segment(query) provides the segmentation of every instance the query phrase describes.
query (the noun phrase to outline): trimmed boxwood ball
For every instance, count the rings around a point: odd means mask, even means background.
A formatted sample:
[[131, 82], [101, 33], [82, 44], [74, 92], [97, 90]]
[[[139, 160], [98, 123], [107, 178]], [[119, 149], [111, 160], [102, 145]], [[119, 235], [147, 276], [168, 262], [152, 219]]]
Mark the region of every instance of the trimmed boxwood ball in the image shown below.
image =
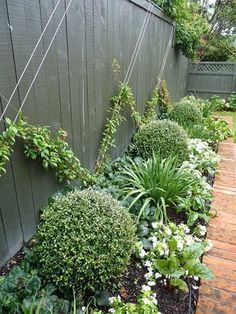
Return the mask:
[[119, 203], [108, 194], [89, 189], [81, 191], [77, 190], [70, 192], [66, 195], [58, 197], [53, 204], [49, 205], [43, 212], [42, 217], [42, 221], [36, 236], [35, 257], [41, 267], [42, 274], [47, 282], [55, 283], [59, 287], [93, 291], [96, 289], [105, 289], [109, 284], [111, 279], [120, 276], [128, 264], [135, 245], [136, 239], [135, 233], [136, 229], [133, 221], [128, 211], [121, 207]]
[[175, 122], [168, 120], [157, 120], [149, 123], [145, 125], [141, 126], [137, 133], [135, 134], [133, 139], [137, 154], [141, 156], [146, 159], [151, 158], [155, 154], [159, 154], [162, 158], [166, 158], [172, 154], [173, 155], [177, 156], [180, 161], [185, 160], [188, 154], [188, 138], [186, 133], [184, 129], [179, 125]]
[[193, 103], [189, 100], [186, 99], [176, 104], [175, 105], [170, 113], [170, 119], [175, 121], [181, 125], [184, 126], [195, 125], [201, 123], [203, 119], [202, 114], [200, 110], [195, 103]]

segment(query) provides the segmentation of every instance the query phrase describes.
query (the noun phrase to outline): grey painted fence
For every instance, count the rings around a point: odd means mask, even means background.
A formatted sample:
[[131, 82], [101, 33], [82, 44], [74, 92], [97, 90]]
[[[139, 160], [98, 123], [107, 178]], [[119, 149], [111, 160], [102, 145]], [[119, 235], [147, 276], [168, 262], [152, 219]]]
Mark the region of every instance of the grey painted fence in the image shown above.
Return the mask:
[[227, 98], [231, 94], [236, 92], [236, 63], [224, 62], [201, 62], [196, 64], [192, 63], [190, 64], [188, 86], [188, 93], [193, 94], [199, 97], [204, 98], [208, 98], [213, 95], [218, 95], [223, 98]]
[[[114, 58], [118, 60], [122, 69], [122, 78], [126, 71], [144, 19], [148, 2], [143, 0], [73, 0], [67, 15], [52, 46], [41, 71], [28, 98], [23, 110], [30, 122], [49, 126], [54, 130], [61, 127], [67, 130], [69, 143], [85, 167], [93, 168], [106, 118], [106, 112], [110, 105], [110, 99], [116, 91], [119, 78], [112, 70], [111, 65]], [[23, 244], [31, 238], [37, 227], [40, 207], [46, 203], [49, 196], [60, 187], [52, 173], [46, 173], [38, 162], [27, 161], [24, 156], [22, 147], [19, 142], [15, 147], [13, 156], [7, 166], [7, 174], [0, 179], [0, 265], [19, 250]], [[9, 97], [55, 5], [58, 0], [0, 0], [0, 91], [5, 97]], [[173, 27], [172, 22], [156, 7], [151, 16], [130, 82], [137, 102], [138, 109], [142, 112], [155, 84], [170, 35]], [[172, 98], [176, 101], [186, 93], [187, 59], [182, 56], [180, 52], [171, 47], [164, 72], [164, 77], [167, 81]], [[17, 109], [22, 100], [53, 35], [69, 0], [62, 0], [50, 25], [12, 102]], [[132, 122], [126, 112], [127, 120], [120, 129], [116, 137], [117, 145], [114, 155], [119, 155], [127, 147], [134, 129]], [[9, 107], [6, 116], [13, 118], [15, 114], [13, 107]], [[0, 98], [0, 112], [6, 106], [5, 100]], [[4, 125], [0, 124], [0, 131], [4, 129]]]

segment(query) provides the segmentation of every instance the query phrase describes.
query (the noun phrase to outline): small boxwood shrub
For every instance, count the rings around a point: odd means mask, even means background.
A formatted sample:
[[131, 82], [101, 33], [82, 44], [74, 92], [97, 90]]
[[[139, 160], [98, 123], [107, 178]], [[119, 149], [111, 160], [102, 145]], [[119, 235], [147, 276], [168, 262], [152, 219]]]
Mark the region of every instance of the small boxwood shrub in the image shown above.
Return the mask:
[[136, 241], [135, 234], [135, 227], [128, 211], [121, 207], [118, 202], [109, 195], [102, 192], [94, 191], [89, 189], [81, 191], [75, 190], [63, 196], [59, 196], [56, 200], [43, 211], [42, 218], [42, 222], [37, 233], [36, 238], [35, 256], [41, 267], [42, 273], [47, 281], [55, 283], [58, 287], [71, 288], [82, 291], [100, 289], [106, 288], [111, 279], [120, 275], [125, 269], [128, 263]]
[[195, 103], [191, 102], [191, 99], [186, 99], [176, 104], [175, 105], [172, 110], [170, 114], [170, 119], [175, 121], [181, 125], [184, 126], [195, 125], [201, 123], [203, 118], [202, 115], [201, 111]]
[[188, 138], [186, 133], [184, 129], [176, 123], [172, 121], [168, 120], [156, 120], [158, 121], [153, 121], [148, 124], [142, 126], [134, 136], [134, 145], [136, 149], [138, 155], [142, 156], [143, 158], [147, 159], [151, 157], [156, 154], [160, 155], [162, 159], [163, 158], [167, 158], [170, 154], [177, 156], [179, 160], [184, 160], [188, 153]]

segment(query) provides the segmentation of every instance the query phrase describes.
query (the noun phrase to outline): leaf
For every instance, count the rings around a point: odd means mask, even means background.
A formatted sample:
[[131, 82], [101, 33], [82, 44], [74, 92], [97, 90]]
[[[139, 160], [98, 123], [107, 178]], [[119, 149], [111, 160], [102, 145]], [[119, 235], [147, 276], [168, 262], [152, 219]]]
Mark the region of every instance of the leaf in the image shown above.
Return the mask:
[[189, 226], [193, 226], [197, 219], [198, 219], [199, 215], [198, 213], [192, 212], [188, 215], [187, 225]]
[[205, 244], [203, 243], [197, 242], [187, 247], [186, 248], [183, 253], [183, 260], [186, 261], [190, 261], [194, 259], [195, 260], [199, 258], [204, 253], [205, 249]]
[[184, 275], [185, 271], [184, 270], [180, 265], [179, 260], [173, 256], [172, 257], [165, 259], [157, 259], [155, 262], [155, 267], [158, 271], [160, 273], [164, 275], [169, 275], [177, 278], [183, 275]]
[[39, 277], [35, 275], [31, 277], [26, 284], [25, 291], [26, 289], [26, 291], [29, 295], [36, 294], [39, 289], [40, 289], [41, 285], [41, 281]]
[[213, 273], [207, 266], [203, 264], [199, 261], [195, 262], [191, 262], [187, 263], [185, 269], [188, 270], [189, 274], [190, 275], [199, 277], [205, 279], [212, 279], [214, 278], [214, 274]]
[[179, 278], [173, 278], [175, 279], [171, 279], [170, 282], [171, 285], [179, 288], [181, 291], [186, 292], [188, 291], [188, 287], [185, 281]]

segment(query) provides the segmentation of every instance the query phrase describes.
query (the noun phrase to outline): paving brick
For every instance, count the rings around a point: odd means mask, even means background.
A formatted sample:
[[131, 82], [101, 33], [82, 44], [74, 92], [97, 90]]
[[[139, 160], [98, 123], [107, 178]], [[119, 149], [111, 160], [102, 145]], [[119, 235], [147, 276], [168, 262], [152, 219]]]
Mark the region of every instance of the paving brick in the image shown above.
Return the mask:
[[209, 286], [205, 284], [201, 286], [201, 290], [200, 294], [208, 298], [217, 299], [219, 302], [224, 303], [228, 303], [235, 304], [236, 306], [236, 292], [234, 293], [219, 289]]
[[235, 314], [236, 310], [236, 307], [229, 303], [222, 303], [220, 300], [216, 299], [208, 298], [205, 296], [200, 296], [200, 298], [196, 314], [226, 314], [224, 313], [231, 314]]
[[214, 248], [220, 249], [226, 251], [234, 253], [236, 253], [236, 246], [234, 245], [232, 245], [226, 242], [218, 241], [214, 239], [211, 239], [212, 243], [213, 241]]
[[[236, 314], [236, 146], [233, 142], [232, 137], [220, 144], [218, 152], [221, 158], [219, 164], [219, 171], [214, 184], [212, 208], [217, 210], [217, 217], [211, 219], [208, 229], [207, 238], [213, 242], [214, 248], [203, 257], [203, 261], [209, 268], [213, 270], [215, 276], [213, 280], [202, 280], [199, 293], [199, 297], [196, 314]], [[232, 118], [227, 117], [227, 122], [232, 126]]]

